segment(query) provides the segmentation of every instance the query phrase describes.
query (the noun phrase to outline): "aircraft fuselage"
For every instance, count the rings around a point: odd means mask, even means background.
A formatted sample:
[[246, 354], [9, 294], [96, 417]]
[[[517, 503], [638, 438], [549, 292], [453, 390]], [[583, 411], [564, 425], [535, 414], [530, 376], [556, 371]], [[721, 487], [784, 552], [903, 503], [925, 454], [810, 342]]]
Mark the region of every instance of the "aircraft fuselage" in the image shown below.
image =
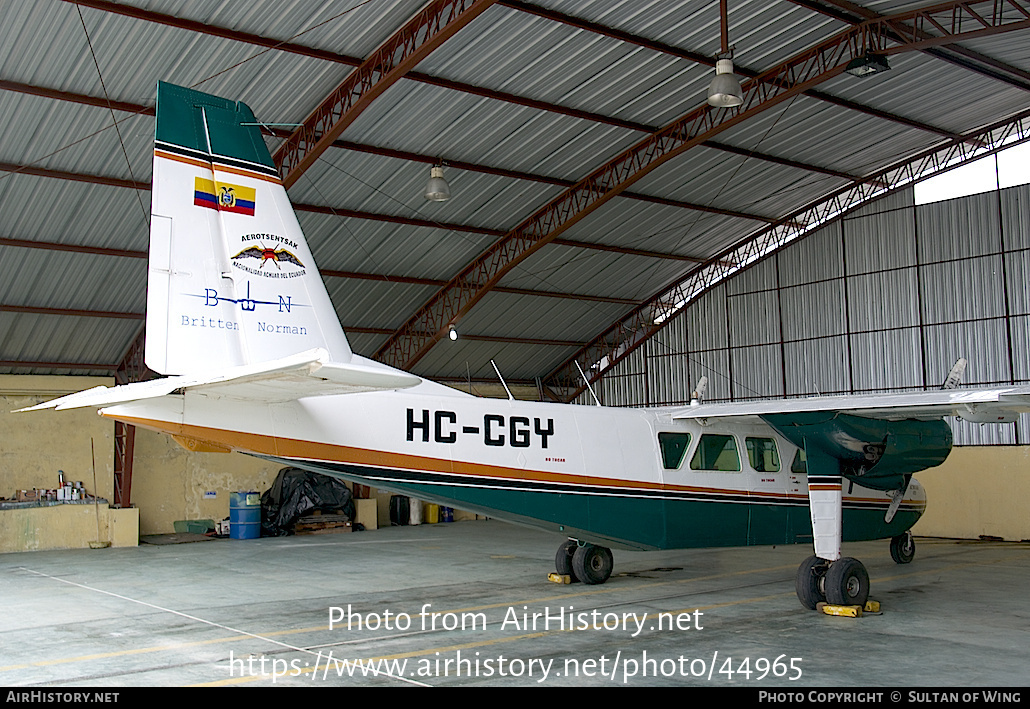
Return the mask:
[[[411, 390], [313, 397], [268, 404], [190, 393], [105, 408], [104, 415], [193, 441], [233, 449], [375, 487], [600, 544], [632, 550], [805, 543], [812, 542], [806, 473], [791, 470], [798, 448], [764, 423], [702, 425], [694, 421], [673, 420], [670, 409], [638, 409], [580, 406], [471, 397], [428, 382]], [[926, 506], [923, 489], [914, 481], [892, 522], [883, 522], [890, 500], [887, 494], [844, 481], [843, 539], [856, 541], [897, 536], [912, 527]]]

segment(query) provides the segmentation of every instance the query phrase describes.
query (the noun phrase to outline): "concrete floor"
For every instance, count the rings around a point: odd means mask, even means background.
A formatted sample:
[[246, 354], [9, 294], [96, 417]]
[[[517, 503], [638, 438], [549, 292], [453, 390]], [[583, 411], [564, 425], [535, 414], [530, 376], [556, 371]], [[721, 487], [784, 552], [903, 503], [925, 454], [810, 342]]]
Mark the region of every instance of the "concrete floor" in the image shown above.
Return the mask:
[[[886, 542], [849, 544], [844, 552], [865, 562], [884, 613], [856, 619], [831, 617], [802, 609], [793, 591], [796, 566], [811, 552], [807, 547], [751, 548], [640, 553], [615, 551], [615, 574], [605, 586], [557, 585], [545, 580], [561, 538], [492, 521], [385, 528], [370, 532], [243, 541], [223, 540], [171, 546], [0, 554], [0, 686], [79, 687], [198, 685], [400, 686], [405, 685], [685, 685], [773, 687], [981, 687], [1026, 685], [1030, 660], [1030, 613], [1024, 592], [1030, 581], [1030, 544], [919, 539], [916, 560], [905, 567], [891, 562]], [[378, 628], [329, 626], [333, 608], [348, 609]], [[342, 665], [343, 659], [384, 660], [378, 676]], [[546, 610], [553, 616], [565, 611], [566, 630], [531, 617]], [[657, 627], [678, 618], [680, 628]]]

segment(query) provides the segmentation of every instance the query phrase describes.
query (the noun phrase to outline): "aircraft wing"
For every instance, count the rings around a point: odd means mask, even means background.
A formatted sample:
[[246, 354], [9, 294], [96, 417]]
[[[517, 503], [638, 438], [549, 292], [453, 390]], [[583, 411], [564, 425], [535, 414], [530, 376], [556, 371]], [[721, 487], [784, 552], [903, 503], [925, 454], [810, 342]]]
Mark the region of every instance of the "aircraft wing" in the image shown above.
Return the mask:
[[422, 382], [419, 377], [396, 370], [355, 362], [341, 363], [329, 361], [329, 353], [323, 349], [315, 349], [275, 361], [239, 366], [215, 375], [182, 375], [112, 387], [100, 386], [20, 410], [29, 411], [51, 408], [58, 410], [89, 407], [102, 407], [190, 391], [212, 396], [237, 398], [264, 403], [282, 402], [306, 397], [408, 388]]
[[724, 419], [753, 420], [764, 415], [832, 412], [885, 420], [924, 419], [938, 419], [948, 416], [955, 416], [978, 423], [999, 423], [1013, 421], [1018, 414], [1030, 412], [1030, 386], [1006, 386], [986, 389], [948, 389], [902, 393], [813, 397], [809, 398], [764, 400], [693, 405], [674, 410], [671, 416], [675, 419]]

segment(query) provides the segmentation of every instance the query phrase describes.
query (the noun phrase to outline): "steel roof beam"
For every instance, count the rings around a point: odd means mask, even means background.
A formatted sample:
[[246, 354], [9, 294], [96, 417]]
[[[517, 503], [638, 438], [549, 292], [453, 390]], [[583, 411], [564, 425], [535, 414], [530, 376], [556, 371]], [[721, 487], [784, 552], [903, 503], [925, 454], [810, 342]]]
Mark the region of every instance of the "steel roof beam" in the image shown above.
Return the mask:
[[[473, 335], [462, 333], [458, 335], [458, 340], [465, 340], [475, 342], [484, 342], [502, 344], [522, 344], [540, 346], [581, 347], [587, 344], [582, 341], [539, 338], [526, 338], [482, 335]], [[393, 335], [394, 329], [361, 327], [351, 327], [343, 326], [345, 333], [383, 335]]]
[[[135, 320], [140, 321], [145, 320], [145, 313], [88, 310], [80, 309], [24, 306], [0, 304], [0, 312], [61, 316]], [[477, 342], [485, 342], [505, 344], [523, 344], [547, 346], [575, 347], [580, 348], [588, 344], [583, 341], [540, 338], [526, 338], [467, 334], [462, 333], [459, 339]], [[351, 326], [343, 326], [344, 332], [354, 334], [392, 335], [394, 329]], [[130, 378], [124, 383], [140, 380]]]
[[[512, 268], [659, 166], [737, 124], [843, 73], [849, 61], [870, 51], [883, 51], [882, 27], [889, 22], [912, 20], [916, 26], [933, 23], [940, 34], [937, 43], [954, 42], [972, 37], [1030, 27], [1030, 19], [1009, 16], [996, 10], [977, 14], [973, 8], [979, 3], [953, 2], [869, 21], [841, 32], [743, 84], [744, 103], [736, 109], [713, 109], [705, 104], [607, 162], [582, 181], [548, 203], [480, 255], [418, 311], [378, 351], [376, 356], [392, 366], [409, 370]], [[891, 53], [925, 47], [926, 41], [921, 39], [889, 49]], [[427, 338], [423, 332], [435, 332]]]
[[[547, 385], [570, 392], [565, 401], [571, 401], [587, 390], [579, 375], [579, 367], [590, 373], [590, 382], [594, 383], [658, 332], [695, 299], [733, 273], [719, 266], [718, 258], [736, 258], [743, 262], [751, 263], [802, 236], [804, 231], [783, 226], [764, 229], [725, 251], [708, 265], [694, 270], [685, 277], [666, 287], [603, 331], [586, 347], [579, 351], [541, 380]], [[855, 182], [797, 210], [793, 216], [796, 220], [824, 225], [832, 218], [838, 218], [869, 201], [941, 171], [953, 168], [997, 151], [1015, 143], [1030, 140], [1030, 110], [1009, 119], [969, 134], [962, 140], [949, 141], [898, 162], [865, 180]]]
[[120, 364], [62, 362], [40, 361], [0, 360], [0, 367], [10, 368], [68, 369], [109, 371], [113, 374], [118, 368]]
[[[624, 191], [620, 196], [627, 198], [681, 208], [739, 218], [772, 223], [778, 220], [771, 217], [654, 196], [632, 191]], [[492, 167], [461, 161], [442, 159], [443, 164], [457, 169], [565, 187], [574, 185], [574, 181], [537, 174]], [[335, 141], [334, 146], [344, 149], [371, 154], [429, 164], [439, 164], [442, 158], [423, 154], [359, 144], [346, 141]], [[821, 173], [850, 180], [856, 176], [766, 155], [756, 155], [748, 151], [719, 144], [706, 146], [720, 150], [742, 154], [758, 159], [789, 166], [802, 170]]]
[[[921, 51], [927, 54], [965, 69], [1008, 84], [1025, 91], [1030, 91], [1030, 72], [958, 45], [945, 48], [930, 48]], [[882, 17], [880, 13], [845, 0], [788, 0], [795, 4], [852, 25], [858, 24], [862, 21]]]
[[[622, 298], [611, 296], [599, 296], [575, 293], [569, 293], [499, 286], [495, 288], [495, 292], [510, 294], [576, 300], [605, 303], [629, 305], [636, 305], [640, 303], [638, 299]], [[444, 286], [448, 283], [442, 280], [416, 277], [374, 274], [324, 269], [320, 269], [320, 273], [324, 276], [378, 281], [392, 283], [432, 286], [439, 288]]]
[[[773, 223], [776, 218], [714, 207], [627, 191], [620, 196], [632, 199], [738, 218]], [[50, 89], [15, 82], [0, 80], [0, 89], [40, 96], [108, 109], [106, 99]], [[573, 185], [574, 181], [454, 160], [443, 160], [444, 164], [458, 169], [565, 187]], [[332, 147], [427, 164], [438, 164], [441, 157], [360, 144], [348, 141], [335, 140]], [[848, 180], [856, 179], [854, 175], [767, 155], [760, 154], [726, 145], [713, 143], [708, 147], [807, 171], [820, 173]], [[144, 115], [153, 115], [155, 111], [153, 107], [125, 102], [111, 102], [115, 110]], [[289, 131], [265, 128], [262, 132], [280, 137], [288, 137]]]
[[284, 185], [289, 188], [372, 102], [434, 51], [494, 4], [497, 0], [434, 0], [388, 39], [332, 92], [279, 147], [272, 156], [281, 173]]
[[[0, 237], [0, 246], [7, 246], [96, 255], [143, 259], [148, 258], [148, 253], [144, 251], [88, 246], [54, 242], [14, 239]], [[636, 305], [641, 302], [635, 299], [541, 290], [507, 287], [495, 288], [497, 292], [510, 294], [626, 305]], [[447, 284], [443, 280], [403, 276], [374, 274], [326, 269], [319, 269], [320, 274], [326, 277], [336, 277], [363, 280], [371, 280], [411, 285], [425, 285], [439, 288]]]
[[[81, 0], [78, 4], [105, 11], [191, 31], [215, 36], [351, 66], [360, 66], [361, 59], [301, 45], [205, 24], [103, 0]], [[439, 87], [558, 114], [644, 133], [653, 133], [658, 127], [558, 105], [433, 76], [411, 70], [404, 78]], [[714, 66], [714, 60], [709, 57], [623, 33], [628, 41], [692, 61]], [[943, 134], [941, 130], [883, 112], [875, 112], [867, 108], [864, 112], [934, 133]], [[839, 175], [827, 168], [795, 162], [793, 166], [815, 172]], [[782, 163], [781, 159], [755, 151], [748, 151], [749, 158]], [[811, 94], [817, 98], [843, 105], [841, 100], [826, 95]], [[131, 112], [153, 114], [153, 107]], [[726, 147], [721, 144], [710, 144], [713, 149], [722, 150]], [[107, 107], [101, 98], [91, 105]], [[532, 7], [524, 3], [518, 3], [517, 10]], [[570, 17], [549, 11], [556, 17]], [[591, 23], [584, 23], [584, 29]]]
[[80, 317], [90, 317], [114, 319], [143, 320], [146, 316], [142, 313], [138, 313], [115, 311], [73, 309], [0, 304], [0, 312], [7, 312], [27, 314], [58, 315]]
[[[553, 10], [517, 0], [501, 0], [501, 4], [525, 12], [588, 31], [596, 33], [710, 67], [715, 67], [715, 58], [673, 46], [582, 19]], [[810, 97], [844, 108], [927, 132], [954, 139], [957, 134], [928, 124], [814, 90], [802, 92]], [[734, 72], [748, 78], [756, 78], [761, 72], [737, 65]], [[759, 154], [751, 154], [752, 157], [759, 158]]]
[[[498, 229], [385, 214], [299, 203], [293, 203], [295, 211], [322, 214], [346, 218], [353, 218], [427, 228], [445, 229], [457, 232], [479, 234], [497, 237], [503, 236], [506, 232]], [[151, 190], [150, 184], [125, 179], [64, 171], [0, 162], [0, 171], [118, 187], [142, 190]], [[637, 249], [632, 253], [657, 259], [665, 259], [702, 263], [707, 260], [701, 257]], [[565, 245], [587, 249], [610, 250], [617, 248], [588, 242], [568, 241]], [[778, 220], [763, 218], [759, 220], [768, 223], [779, 223]], [[656, 202], [662, 198], [655, 198]]]

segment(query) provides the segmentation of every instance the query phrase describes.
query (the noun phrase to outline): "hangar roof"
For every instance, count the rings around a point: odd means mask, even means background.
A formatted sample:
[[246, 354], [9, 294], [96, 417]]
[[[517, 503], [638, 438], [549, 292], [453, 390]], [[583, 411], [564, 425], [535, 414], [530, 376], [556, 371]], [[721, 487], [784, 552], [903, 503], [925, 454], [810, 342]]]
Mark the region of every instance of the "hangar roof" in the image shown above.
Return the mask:
[[[353, 349], [434, 379], [492, 378], [491, 358], [510, 381], [544, 379], [603, 339], [633, 312], [668, 318], [673, 288], [716, 263], [726, 275], [743, 266], [738, 249], [784, 227], [803, 228], [812, 208], [849, 189], [887, 186], [886, 172], [903, 165], [938, 166], [940, 150], [959, 160], [995, 147], [998, 135], [1020, 140], [1030, 89], [1030, 2], [947, 3], [939, 13], [926, 2], [822, 0], [729, 0], [726, 31], [746, 103], [737, 109], [703, 108], [721, 38], [720, 4], [712, 0], [352, 0], [337, 4], [316, 0], [117, 0], [3, 0], [0, 28], [0, 255], [0, 373], [103, 374], [118, 369], [143, 328], [155, 88], [163, 80], [246, 102], [266, 126], [269, 149], [279, 157], [288, 137], [341, 85], [373, 75], [360, 109], [346, 109], [344, 128], [305, 170], [280, 170]], [[412, 64], [378, 76], [369, 58], [397, 38]], [[469, 269], [530, 228], [533, 242], [471, 280]], [[862, 78], [842, 72], [845, 65], [869, 50], [887, 57], [891, 70]], [[430, 165], [442, 163], [454, 197], [444, 203], [423, 200]], [[448, 289], [461, 289], [464, 306], [436, 306]], [[454, 343], [438, 335], [452, 322], [461, 336]]]

